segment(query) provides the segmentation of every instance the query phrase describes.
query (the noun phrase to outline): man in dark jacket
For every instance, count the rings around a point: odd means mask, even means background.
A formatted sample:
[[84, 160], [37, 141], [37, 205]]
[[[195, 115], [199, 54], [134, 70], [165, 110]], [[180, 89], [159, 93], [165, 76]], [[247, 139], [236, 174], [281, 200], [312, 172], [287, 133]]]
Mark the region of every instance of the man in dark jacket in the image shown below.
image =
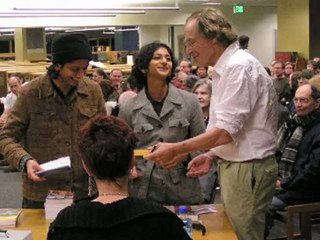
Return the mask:
[[280, 190], [275, 195], [272, 202], [272, 206], [278, 209], [284, 208], [288, 205], [306, 203], [316, 201], [320, 201], [320, 185], [319, 181], [320, 175], [320, 113], [319, 108], [320, 96], [317, 89], [308, 84], [298, 87], [295, 96], [294, 101], [296, 109], [296, 114], [290, 122], [284, 123], [279, 131], [278, 138], [278, 143], [279, 151], [281, 156], [279, 160], [279, 178], [277, 181], [277, 186]]
[[292, 119], [282, 125], [278, 132], [278, 151], [279, 177], [276, 183], [277, 191], [272, 200], [270, 207], [270, 214], [267, 215], [267, 231], [273, 226], [272, 216], [275, 211], [284, 209], [288, 205], [300, 204], [320, 201], [320, 185], [319, 181], [320, 175], [320, 113], [319, 109], [320, 101], [320, 94], [316, 88], [307, 84], [299, 87], [295, 94], [294, 101], [296, 113]]
[[[33, 80], [21, 90], [6, 124], [0, 133], [0, 151], [12, 166], [22, 171], [23, 185], [23, 208], [43, 208], [44, 202], [49, 189], [57, 189], [73, 191], [77, 200], [86, 197], [88, 192], [88, 178], [83, 168], [75, 147], [79, 127], [85, 123], [89, 118], [100, 112], [105, 112], [104, 102], [101, 90], [98, 84], [86, 79], [86, 70], [92, 57], [88, 38], [83, 34], [74, 33], [59, 35], [52, 42], [52, 64], [45, 75]], [[59, 173], [46, 179], [34, 173], [42, 169], [40, 164], [66, 156], [71, 158], [71, 171], [67, 173]]]

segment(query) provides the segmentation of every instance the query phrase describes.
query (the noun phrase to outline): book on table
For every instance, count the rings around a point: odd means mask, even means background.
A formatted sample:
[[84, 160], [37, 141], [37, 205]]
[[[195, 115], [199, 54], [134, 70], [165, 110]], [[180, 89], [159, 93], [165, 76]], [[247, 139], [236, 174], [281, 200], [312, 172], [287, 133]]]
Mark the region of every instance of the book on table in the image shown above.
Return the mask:
[[11, 229], [6, 231], [8, 232], [7, 233], [2, 235], [6, 236], [3, 238], [2, 239], [0, 235], [0, 239], [3, 240], [33, 240], [33, 235], [31, 230], [16, 230]]
[[68, 206], [70, 206], [73, 202], [73, 193], [69, 191], [57, 190], [50, 190], [46, 198], [45, 203], [45, 215], [46, 219], [52, 220], [56, 218], [57, 214], [63, 209]]
[[37, 175], [41, 177], [47, 177], [53, 174], [57, 173], [71, 169], [71, 164], [70, 157], [68, 156], [64, 157], [62, 157], [55, 160], [50, 161], [46, 163], [40, 164], [42, 170], [36, 172]]
[[[187, 209], [186, 213], [183, 216], [184, 219], [186, 217], [189, 218], [194, 222], [200, 221], [199, 220], [199, 215], [218, 212], [212, 204], [203, 204], [201, 205], [188, 205], [186, 209]], [[168, 209], [179, 216], [180, 217], [181, 217], [179, 213], [179, 207], [181, 206], [164, 206]]]
[[17, 222], [17, 220], [22, 210], [21, 208], [0, 208], [0, 226], [1, 228], [6, 227], [15, 227]]

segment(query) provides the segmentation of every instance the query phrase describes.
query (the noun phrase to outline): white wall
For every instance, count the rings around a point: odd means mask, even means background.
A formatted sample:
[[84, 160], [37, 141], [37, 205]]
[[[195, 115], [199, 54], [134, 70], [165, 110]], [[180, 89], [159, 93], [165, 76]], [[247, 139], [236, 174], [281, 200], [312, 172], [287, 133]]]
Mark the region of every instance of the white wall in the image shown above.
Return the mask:
[[276, 9], [268, 7], [256, 7], [254, 8], [246, 8], [246, 13], [242, 15], [230, 14], [228, 17], [232, 23], [238, 35], [246, 35], [250, 37], [249, 45], [249, 49], [251, 53], [261, 61], [264, 66], [269, 66], [274, 57], [276, 41], [274, 32], [277, 28], [277, 14]]

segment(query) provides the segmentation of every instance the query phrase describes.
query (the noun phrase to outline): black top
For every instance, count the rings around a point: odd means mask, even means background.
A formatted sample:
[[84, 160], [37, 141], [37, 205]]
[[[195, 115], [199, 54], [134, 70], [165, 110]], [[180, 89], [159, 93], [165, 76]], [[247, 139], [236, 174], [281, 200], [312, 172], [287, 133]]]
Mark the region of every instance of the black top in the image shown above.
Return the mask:
[[162, 240], [166, 239], [183, 240], [191, 240], [183, 228], [183, 222], [173, 213], [159, 204], [142, 199], [130, 198], [125, 199], [109, 204], [104, 204], [97, 202], [83, 201], [73, 206], [67, 207], [60, 212], [50, 227], [47, 238], [49, 240], [76, 240], [85, 240], [92, 239], [97, 240], [101, 239], [120, 240]]

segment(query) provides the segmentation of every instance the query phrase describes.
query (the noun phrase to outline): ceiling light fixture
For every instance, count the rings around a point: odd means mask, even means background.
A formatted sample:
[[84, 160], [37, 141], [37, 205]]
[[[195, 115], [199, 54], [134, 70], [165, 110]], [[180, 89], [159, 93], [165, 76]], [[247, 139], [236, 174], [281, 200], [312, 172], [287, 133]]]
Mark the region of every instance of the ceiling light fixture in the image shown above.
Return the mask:
[[36, 17], [34, 18], [43, 17], [115, 17], [118, 15], [114, 14], [105, 14], [101, 13], [97, 14], [87, 13], [70, 13], [66, 14], [60, 13], [52, 13], [48, 14], [38, 13], [22, 13], [24, 14], [18, 13], [0, 13], [0, 18], [25, 18]]
[[10, 12], [10, 13], [15, 14], [55, 14], [59, 13], [62, 14], [76, 14], [74, 13], [81, 14], [107, 14], [145, 14], [145, 10], [116, 10], [96, 9], [66, 9], [56, 10], [48, 9], [44, 9], [38, 10], [40, 9], [29, 9], [27, 10], [14, 10], [14, 12]]
[[203, 5], [208, 5], [206, 6], [211, 5], [209, 6], [214, 5], [221, 5], [221, 3], [219, 2], [204, 2], [200, 4]]
[[67, 11], [79, 11], [83, 10], [90, 11], [129, 11], [140, 10], [144, 11], [158, 10], [178, 10], [180, 9], [177, 3], [175, 6], [153, 6], [135, 7], [131, 7], [111, 8], [39, 8], [29, 7], [31, 8], [23, 7], [25, 8], [15, 7], [12, 9], [15, 11]]

